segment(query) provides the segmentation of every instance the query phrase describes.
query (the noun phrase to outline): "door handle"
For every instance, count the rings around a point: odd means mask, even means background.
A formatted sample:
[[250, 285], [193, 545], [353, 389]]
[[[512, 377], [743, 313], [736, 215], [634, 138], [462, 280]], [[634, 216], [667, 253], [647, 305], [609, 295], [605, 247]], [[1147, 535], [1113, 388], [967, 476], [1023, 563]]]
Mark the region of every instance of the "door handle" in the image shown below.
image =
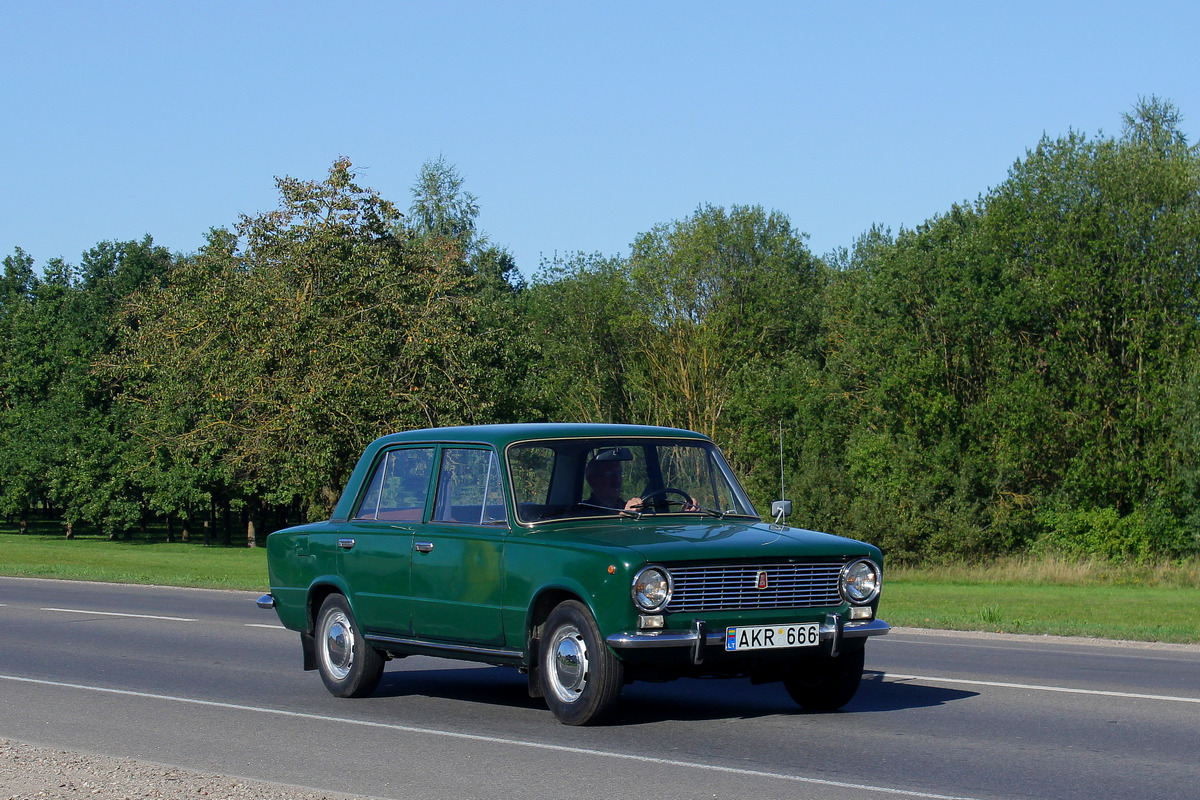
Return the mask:
[[434, 547], [433, 542], [422, 542], [414, 542], [414, 548], [417, 552], [424, 553], [428, 553], [432, 551]]
[[337, 546], [343, 549], [348, 550], [352, 549], [355, 545], [355, 539], [351, 538], [339, 538], [337, 541]]

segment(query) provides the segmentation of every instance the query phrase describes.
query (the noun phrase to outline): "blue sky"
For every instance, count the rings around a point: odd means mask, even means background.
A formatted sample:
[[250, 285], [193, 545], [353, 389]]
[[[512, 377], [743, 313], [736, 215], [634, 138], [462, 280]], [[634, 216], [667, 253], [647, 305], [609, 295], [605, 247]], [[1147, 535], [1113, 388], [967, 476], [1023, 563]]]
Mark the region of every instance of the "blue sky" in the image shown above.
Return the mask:
[[275, 175], [321, 180], [336, 157], [349, 156], [365, 184], [406, 208], [421, 163], [442, 156], [455, 165], [482, 206], [478, 225], [531, 276], [543, 257], [580, 251], [623, 255], [640, 231], [690, 215], [700, 204], [756, 204], [785, 213], [818, 255], [849, 245], [873, 224], [908, 228], [988, 190], [1045, 134], [1120, 132], [1122, 115], [1142, 96], [1157, 94], [1180, 107], [1189, 142], [1200, 141], [1200, 3], [580, 2], [73, 2], [0, 0], [0, 255], [21, 247], [41, 265], [58, 255], [75, 264], [98, 241], [153, 237], [175, 252], [193, 252], [209, 229], [276, 206]]

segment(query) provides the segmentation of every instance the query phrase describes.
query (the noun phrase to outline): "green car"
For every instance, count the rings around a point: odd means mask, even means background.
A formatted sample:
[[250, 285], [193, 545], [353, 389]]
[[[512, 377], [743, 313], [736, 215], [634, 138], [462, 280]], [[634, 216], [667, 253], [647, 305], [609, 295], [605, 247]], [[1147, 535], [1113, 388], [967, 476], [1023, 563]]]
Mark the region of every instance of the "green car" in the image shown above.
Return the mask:
[[301, 635], [304, 669], [316, 669], [334, 696], [365, 696], [376, 690], [386, 660], [419, 654], [513, 666], [528, 675], [529, 689], [566, 725], [602, 720], [627, 682], [693, 676], [748, 676], [756, 682], [782, 681], [793, 700], [809, 710], [833, 711], [852, 699], [862, 676], [865, 638], [890, 630], [876, 615], [881, 585], [881, 552], [870, 544], [784, 525], [787, 503], [775, 503], [773, 522], [760, 519], [716, 445], [702, 434], [678, 429], [608, 424], [522, 424], [415, 430], [382, 437], [366, 447], [330, 519], [274, 532], [266, 539], [271, 592], [257, 601]]

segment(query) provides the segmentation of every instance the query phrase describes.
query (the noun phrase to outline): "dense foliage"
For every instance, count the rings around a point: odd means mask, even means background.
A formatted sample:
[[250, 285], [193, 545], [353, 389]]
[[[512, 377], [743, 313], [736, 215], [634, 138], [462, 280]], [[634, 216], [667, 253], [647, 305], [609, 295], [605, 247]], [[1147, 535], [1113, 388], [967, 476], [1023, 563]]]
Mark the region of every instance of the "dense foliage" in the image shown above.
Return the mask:
[[509, 255], [475, 229], [479, 203], [444, 159], [424, 165], [407, 216], [372, 190], [359, 187], [349, 161], [337, 160], [324, 182], [279, 179], [280, 207], [212, 231], [199, 253], [173, 256], [151, 241], [99, 244], [75, 267], [56, 260], [38, 271], [20, 248], [5, 260], [0, 293], [0, 513], [16, 520], [45, 513], [116, 534], [155, 519], [181, 521], [186, 529], [239, 515], [248, 530], [324, 515], [364, 443], [384, 431], [420, 426], [553, 419], [671, 424], [706, 432], [726, 449], [761, 505], [786, 488], [798, 523], [870, 540], [906, 561], [1031, 551], [1140, 561], [1195, 553], [1200, 539], [1200, 150], [1183, 140], [1175, 107], [1153, 98], [1136, 105], [1119, 137], [1047, 136], [1014, 164], [1005, 182], [909, 231], [868, 230], [851, 248], [817, 259], [785, 215], [755, 206], [699, 206], [693, 215], [635, 235], [628, 258], [578, 254], [542, 264], [527, 286]]

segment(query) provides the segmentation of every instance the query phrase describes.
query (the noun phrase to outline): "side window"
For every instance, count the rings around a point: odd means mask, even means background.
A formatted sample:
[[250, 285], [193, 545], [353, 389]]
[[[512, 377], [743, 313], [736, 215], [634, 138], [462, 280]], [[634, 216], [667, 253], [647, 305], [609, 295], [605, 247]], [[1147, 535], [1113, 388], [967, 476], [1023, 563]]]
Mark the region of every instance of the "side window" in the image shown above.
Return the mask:
[[556, 457], [555, 451], [547, 447], [528, 445], [509, 450], [510, 467], [515, 495], [514, 499], [518, 506], [529, 504], [543, 504], [548, 502], [551, 478], [554, 472]]
[[447, 448], [442, 451], [441, 467], [433, 519], [437, 521], [481, 525], [505, 524], [507, 520], [499, 463], [495, 453], [489, 450], [458, 448]]
[[359, 520], [381, 520], [421, 521], [424, 510], [434, 452], [432, 448], [419, 448], [388, 451], [379, 463], [368, 489], [353, 518]]

